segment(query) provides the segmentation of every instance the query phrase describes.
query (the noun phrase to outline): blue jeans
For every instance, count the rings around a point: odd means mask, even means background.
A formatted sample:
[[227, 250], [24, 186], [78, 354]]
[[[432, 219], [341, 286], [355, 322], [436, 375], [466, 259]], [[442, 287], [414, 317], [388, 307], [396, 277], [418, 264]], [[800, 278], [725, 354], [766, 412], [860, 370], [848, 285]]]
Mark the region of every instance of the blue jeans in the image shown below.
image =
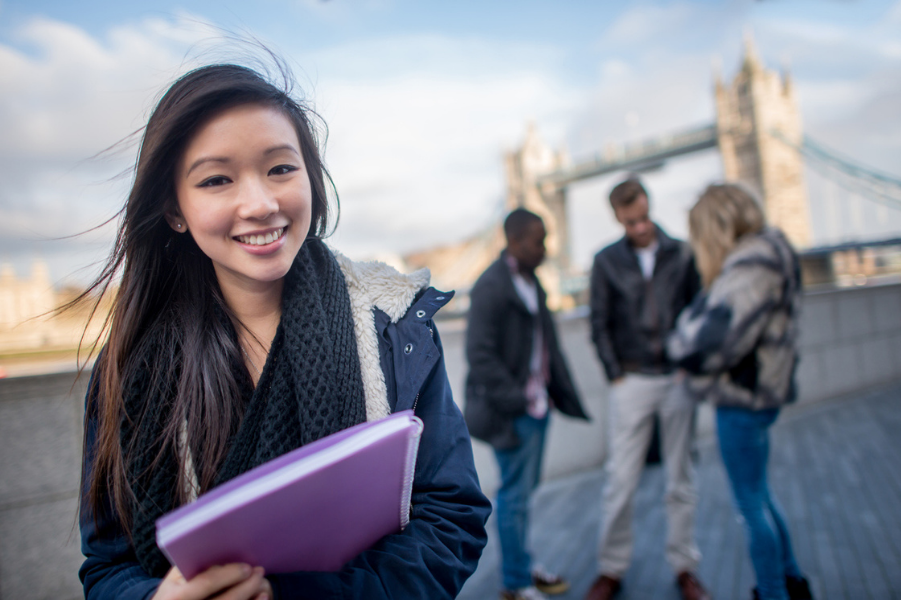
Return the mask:
[[531, 570], [531, 557], [527, 550], [529, 503], [532, 492], [538, 486], [548, 421], [548, 417], [537, 419], [524, 414], [514, 422], [515, 431], [521, 442], [521, 446], [506, 450], [495, 450], [500, 473], [501, 484], [497, 495], [496, 512], [501, 548], [503, 585], [509, 591], [532, 585]]
[[767, 466], [769, 451], [769, 441], [768, 430], [779, 414], [779, 408], [756, 411], [734, 407], [718, 407], [716, 413], [718, 437], [722, 457], [730, 482], [736, 505], [744, 520], [749, 543], [749, 552], [756, 577], [759, 596], [763, 600], [788, 600], [785, 580], [786, 576], [801, 577], [800, 572], [793, 554], [789, 531], [780, 510], [771, 495], [767, 481]]

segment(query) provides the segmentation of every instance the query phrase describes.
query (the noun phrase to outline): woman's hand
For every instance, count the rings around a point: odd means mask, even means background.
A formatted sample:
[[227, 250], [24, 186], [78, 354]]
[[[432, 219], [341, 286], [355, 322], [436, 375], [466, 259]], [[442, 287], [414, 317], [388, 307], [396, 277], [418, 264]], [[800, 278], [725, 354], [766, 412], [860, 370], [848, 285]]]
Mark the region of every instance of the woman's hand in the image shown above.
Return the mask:
[[173, 567], [168, 572], [151, 600], [272, 600], [273, 596], [271, 585], [264, 577], [263, 567], [254, 568], [246, 564], [235, 563], [227, 565], [211, 567], [188, 581], [183, 576], [177, 568]]

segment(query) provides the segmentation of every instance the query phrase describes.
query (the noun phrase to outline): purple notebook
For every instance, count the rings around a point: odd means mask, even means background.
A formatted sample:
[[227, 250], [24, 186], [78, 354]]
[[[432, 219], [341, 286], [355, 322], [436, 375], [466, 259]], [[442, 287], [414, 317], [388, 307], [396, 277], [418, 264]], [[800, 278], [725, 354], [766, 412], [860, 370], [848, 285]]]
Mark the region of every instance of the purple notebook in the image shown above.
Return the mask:
[[385, 536], [400, 530], [409, 522], [413, 475], [423, 423], [408, 409], [378, 421], [360, 424], [316, 441], [259, 466], [199, 497], [196, 501], [166, 514], [156, 521], [156, 544], [188, 580], [212, 565], [241, 562], [265, 567], [267, 574], [299, 571], [334, 571]]

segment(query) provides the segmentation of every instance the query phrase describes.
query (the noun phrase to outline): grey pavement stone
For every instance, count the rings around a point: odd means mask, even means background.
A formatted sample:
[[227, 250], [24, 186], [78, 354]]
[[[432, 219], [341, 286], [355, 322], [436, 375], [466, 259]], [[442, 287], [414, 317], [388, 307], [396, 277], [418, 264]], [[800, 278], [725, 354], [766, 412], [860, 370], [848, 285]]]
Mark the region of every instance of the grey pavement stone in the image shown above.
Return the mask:
[[78, 485], [81, 451], [80, 431], [75, 431], [72, 422], [76, 419], [73, 402], [65, 397], [52, 396], [45, 398], [7, 399], [0, 401], [0, 456], [4, 457], [0, 465], [0, 506], [24, 501], [30, 498], [74, 490]]
[[[818, 600], [890, 600], [901, 596], [901, 466], [901, 382], [830, 401], [785, 408], [771, 433], [770, 485], [787, 518], [797, 559]], [[541, 484], [533, 498], [530, 535], [533, 558], [571, 581], [571, 590], [554, 598], [561, 600], [581, 600], [597, 573], [596, 546], [602, 517], [600, 505], [604, 476], [600, 469]], [[715, 439], [709, 438], [700, 442], [696, 463], [699, 500], [696, 516], [696, 537], [703, 556], [698, 574], [716, 599], [748, 599], [754, 582], [743, 525], [737, 517]], [[634, 515], [635, 542], [632, 562], [619, 600], [679, 600], [665, 555], [664, 467], [652, 466], [646, 468], [635, 496]], [[493, 515], [488, 523], [489, 541], [476, 571], [464, 587], [457, 600], [497, 599], [501, 585], [496, 523]]]
[[80, 550], [80, 538], [76, 527], [75, 496], [70, 496], [54, 501], [27, 505], [12, 509], [0, 510], [0, 598], [7, 599], [58, 600], [73, 600], [83, 596], [77, 573], [83, 559]]

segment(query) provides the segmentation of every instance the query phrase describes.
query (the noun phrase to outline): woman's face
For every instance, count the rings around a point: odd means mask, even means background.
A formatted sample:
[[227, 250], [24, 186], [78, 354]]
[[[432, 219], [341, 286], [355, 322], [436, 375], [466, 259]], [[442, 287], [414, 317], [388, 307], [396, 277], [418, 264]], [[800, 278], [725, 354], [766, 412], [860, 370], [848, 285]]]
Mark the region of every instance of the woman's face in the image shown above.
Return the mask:
[[176, 190], [179, 213], [166, 215], [170, 226], [177, 232], [190, 232], [198, 246], [212, 260], [220, 285], [225, 293], [236, 286], [246, 289], [258, 289], [282, 282], [307, 235], [311, 220], [312, 193], [296, 130], [287, 116], [277, 109], [259, 104], [249, 104], [227, 109], [199, 128], [188, 144], [176, 168]]

